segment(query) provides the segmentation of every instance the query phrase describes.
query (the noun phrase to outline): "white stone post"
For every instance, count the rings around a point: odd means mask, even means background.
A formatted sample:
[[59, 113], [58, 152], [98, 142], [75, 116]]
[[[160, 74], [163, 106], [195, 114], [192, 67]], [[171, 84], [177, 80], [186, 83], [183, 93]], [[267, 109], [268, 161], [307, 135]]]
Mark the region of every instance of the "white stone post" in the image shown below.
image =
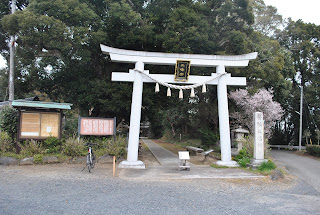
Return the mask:
[[[219, 126], [220, 138], [221, 157], [221, 161], [217, 161], [218, 166], [219, 165], [226, 166], [237, 166], [237, 163], [231, 159], [231, 149], [230, 134], [229, 117], [228, 104], [227, 91], [227, 87], [226, 76], [224, 75], [219, 78], [219, 79], [217, 87], [218, 101]], [[225, 73], [225, 66], [221, 65], [219, 65], [216, 69], [216, 74], [221, 74]]]
[[254, 157], [251, 161], [251, 165], [252, 167], [256, 167], [260, 165], [262, 162], [266, 162], [268, 160], [264, 159], [264, 126], [263, 113], [261, 112], [255, 112], [253, 115], [254, 123], [253, 121], [254, 135]]
[[[120, 168], [145, 168], [145, 166], [143, 162], [138, 160], [139, 137], [140, 131], [141, 110], [142, 104], [143, 83], [142, 74], [139, 72], [135, 71], [134, 77], [133, 88], [132, 98], [131, 111], [130, 120], [129, 139], [128, 144], [127, 161], [122, 161], [119, 165]], [[144, 63], [140, 61], [135, 63], [135, 69], [140, 71], [144, 71]]]

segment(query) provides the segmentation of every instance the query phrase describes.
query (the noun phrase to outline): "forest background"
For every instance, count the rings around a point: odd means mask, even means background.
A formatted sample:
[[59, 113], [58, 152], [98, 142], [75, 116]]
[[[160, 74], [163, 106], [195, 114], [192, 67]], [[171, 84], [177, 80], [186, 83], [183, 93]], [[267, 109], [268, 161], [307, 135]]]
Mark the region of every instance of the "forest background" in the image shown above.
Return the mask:
[[[120, 64], [111, 62], [109, 58], [100, 51], [100, 43], [117, 48], [157, 52], [229, 55], [238, 55], [253, 52], [259, 52], [258, 58], [250, 62], [249, 67], [238, 69], [226, 69], [230, 74], [247, 78], [247, 91], [252, 95], [264, 89], [272, 93], [274, 101], [279, 103], [285, 112], [273, 126], [269, 141], [272, 144], [298, 144], [299, 130], [300, 88], [304, 87], [303, 129], [308, 138], [303, 140], [303, 144], [311, 140], [316, 143], [319, 138], [320, 112], [319, 88], [320, 80], [320, 52], [319, 48], [320, 26], [300, 20], [282, 19], [273, 6], [266, 6], [263, 0], [93, 0], [17, 0], [18, 11], [14, 14], [10, 14], [10, 1], [0, 1], [0, 53], [9, 59], [8, 43], [10, 35], [16, 35], [15, 86], [15, 100], [38, 95], [48, 101], [73, 103], [73, 113], [67, 113], [71, 116], [117, 117], [118, 123], [123, 120], [128, 123], [130, 115], [132, 83], [111, 82], [111, 71], [127, 71], [134, 68], [134, 64]], [[196, 97], [192, 99], [185, 95], [183, 100], [178, 99], [178, 92], [173, 91], [171, 97], [166, 97], [166, 89], [160, 89], [160, 93], [154, 94], [154, 85], [144, 84], [142, 120], [151, 122], [150, 136], [161, 137], [167, 132], [190, 138], [197, 137], [207, 130], [218, 133], [217, 95], [215, 86], [208, 86], [208, 93], [202, 94], [200, 89], [196, 89]], [[0, 70], [0, 101], [8, 100], [8, 68]], [[151, 73], [159, 73], [174, 74], [174, 66], [158, 66], [146, 65]], [[210, 75], [215, 69], [191, 67], [191, 75]], [[239, 107], [230, 99], [230, 113], [239, 112]], [[231, 117], [231, 127], [238, 126], [240, 121]], [[234, 87], [228, 87], [229, 93], [238, 89]], [[272, 110], [263, 113], [268, 116]]]

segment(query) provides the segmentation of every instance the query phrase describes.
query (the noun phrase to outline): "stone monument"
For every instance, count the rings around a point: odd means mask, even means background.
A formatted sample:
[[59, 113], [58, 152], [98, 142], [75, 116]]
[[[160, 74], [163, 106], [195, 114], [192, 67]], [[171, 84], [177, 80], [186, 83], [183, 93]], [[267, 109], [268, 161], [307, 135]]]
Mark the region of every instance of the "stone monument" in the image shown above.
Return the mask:
[[262, 162], [267, 162], [266, 158], [265, 160], [264, 157], [264, 126], [263, 113], [261, 112], [255, 112], [253, 117], [254, 121], [253, 119], [254, 126], [253, 124], [254, 132], [254, 157], [251, 161], [251, 166], [255, 168], [255, 167], [259, 166]]

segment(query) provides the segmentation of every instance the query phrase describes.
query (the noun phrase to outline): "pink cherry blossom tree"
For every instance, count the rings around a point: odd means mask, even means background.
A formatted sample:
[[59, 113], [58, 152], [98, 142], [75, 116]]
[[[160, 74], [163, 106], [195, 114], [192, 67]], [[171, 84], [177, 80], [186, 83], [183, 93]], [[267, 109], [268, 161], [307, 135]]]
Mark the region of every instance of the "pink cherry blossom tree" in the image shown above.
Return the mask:
[[265, 138], [269, 139], [272, 133], [272, 128], [276, 121], [280, 120], [284, 113], [284, 110], [278, 102], [273, 101], [273, 90], [259, 89], [254, 95], [250, 95], [247, 90], [239, 89], [229, 94], [229, 98], [233, 100], [236, 104], [239, 110], [230, 114], [230, 118], [235, 120], [237, 124], [241, 125], [247, 128], [252, 134], [253, 130], [253, 112], [262, 112], [264, 116], [265, 123], [264, 127], [265, 131]]

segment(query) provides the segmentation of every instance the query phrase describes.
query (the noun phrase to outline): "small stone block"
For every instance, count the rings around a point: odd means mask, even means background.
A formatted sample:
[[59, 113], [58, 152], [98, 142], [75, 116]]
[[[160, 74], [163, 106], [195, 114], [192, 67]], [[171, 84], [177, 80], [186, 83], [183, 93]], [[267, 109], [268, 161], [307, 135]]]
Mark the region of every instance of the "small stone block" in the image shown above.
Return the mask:
[[59, 163], [59, 161], [57, 157], [43, 157], [43, 162], [48, 164], [55, 163]]
[[18, 165], [19, 163], [18, 159], [11, 157], [0, 157], [0, 165], [6, 165], [4, 166], [14, 165]]
[[33, 165], [33, 157], [27, 157], [29, 158], [25, 158], [20, 161], [20, 165]]
[[267, 159], [251, 159], [251, 161], [249, 165], [251, 168], [255, 169], [261, 165], [261, 163], [265, 162], [269, 162], [268, 161]]

